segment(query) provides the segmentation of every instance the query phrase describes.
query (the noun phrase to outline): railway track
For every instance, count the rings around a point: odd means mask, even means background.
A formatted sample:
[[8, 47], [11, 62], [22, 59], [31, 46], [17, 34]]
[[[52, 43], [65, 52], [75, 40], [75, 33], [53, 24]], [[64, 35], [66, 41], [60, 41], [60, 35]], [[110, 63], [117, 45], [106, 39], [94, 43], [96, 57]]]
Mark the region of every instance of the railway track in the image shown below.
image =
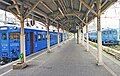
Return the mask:
[[[113, 46], [102, 46], [103, 51], [104, 51], [109, 54], [116, 58], [116, 59], [120, 61], [120, 51], [119, 50], [117, 50], [119, 48], [120, 49], [120, 45], [118, 45], [116, 47]], [[97, 48], [97, 43], [89, 41], [90, 45], [91, 45]], [[116, 47], [118, 47], [117, 49]], [[116, 49], [115, 49], [116, 48]]]

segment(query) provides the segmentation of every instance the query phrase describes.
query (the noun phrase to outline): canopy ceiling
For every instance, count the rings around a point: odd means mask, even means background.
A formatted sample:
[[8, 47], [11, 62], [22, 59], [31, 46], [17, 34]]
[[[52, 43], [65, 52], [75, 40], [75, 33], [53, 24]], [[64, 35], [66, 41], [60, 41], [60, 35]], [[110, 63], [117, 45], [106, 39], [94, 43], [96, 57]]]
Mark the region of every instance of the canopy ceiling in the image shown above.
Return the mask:
[[[50, 22], [51, 25], [56, 26], [57, 26], [57, 23], [59, 23], [61, 27], [62, 27], [66, 30], [74, 32], [76, 32], [76, 26], [84, 27], [82, 26], [84, 26], [97, 16], [98, 6], [98, 1], [100, 1], [101, 7], [101, 12], [103, 12], [105, 10], [111, 5], [117, 1], [118, 0], [0, 0], [0, 9], [2, 9], [8, 11], [12, 13], [19, 18], [19, 15], [22, 14], [24, 15], [24, 18], [29, 17], [42, 22], [44, 23], [46, 22], [46, 18], [49, 18]], [[88, 18], [87, 22], [86, 19], [86, 18]], [[23, 10], [23, 11], [20, 10], [24, 9]], [[24, 8], [21, 8], [22, 7]]]

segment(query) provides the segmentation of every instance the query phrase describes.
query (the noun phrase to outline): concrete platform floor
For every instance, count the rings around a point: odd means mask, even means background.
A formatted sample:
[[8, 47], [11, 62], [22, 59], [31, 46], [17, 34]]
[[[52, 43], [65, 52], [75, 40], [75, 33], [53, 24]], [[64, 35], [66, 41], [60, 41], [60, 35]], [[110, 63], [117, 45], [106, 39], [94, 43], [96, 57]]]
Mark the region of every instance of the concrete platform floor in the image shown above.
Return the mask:
[[82, 45], [78, 44], [75, 43], [74, 39], [72, 39], [72, 40], [68, 42], [65, 44], [61, 45], [61, 46], [56, 48], [52, 50], [54, 52], [52, 53], [46, 53], [42, 55], [39, 56], [26, 64], [30, 65], [26, 68], [21, 70], [11, 70], [7, 72], [4, 74], [2, 75], [7, 76], [111, 76], [113, 75], [102, 66], [98, 66], [95, 64], [96, 62], [95, 58], [88, 52], [86, 52], [84, 47]]

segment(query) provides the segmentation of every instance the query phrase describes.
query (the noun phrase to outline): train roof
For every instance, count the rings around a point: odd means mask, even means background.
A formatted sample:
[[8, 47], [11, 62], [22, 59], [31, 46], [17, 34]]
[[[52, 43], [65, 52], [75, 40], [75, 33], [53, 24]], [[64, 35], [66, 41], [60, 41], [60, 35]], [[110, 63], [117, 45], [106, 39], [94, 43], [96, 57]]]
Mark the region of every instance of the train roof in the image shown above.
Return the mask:
[[[45, 25], [41, 23], [37, 23], [33, 26], [29, 26], [25, 25], [25, 29], [31, 29], [38, 30], [42, 30], [47, 31]], [[7, 24], [3, 23], [0, 23], [0, 27], [6, 26], [7, 27], [16, 27], [20, 28], [20, 25], [19, 24], [11, 23], [5, 23]], [[56, 28], [52, 26], [50, 26], [50, 32], [53, 32], [53, 29], [56, 33], [57, 32], [57, 28]], [[62, 29], [60, 29], [61, 34], [62, 33]]]
[[112, 28], [108, 28], [106, 29], [101, 30], [104, 31], [114, 31], [119, 29]]

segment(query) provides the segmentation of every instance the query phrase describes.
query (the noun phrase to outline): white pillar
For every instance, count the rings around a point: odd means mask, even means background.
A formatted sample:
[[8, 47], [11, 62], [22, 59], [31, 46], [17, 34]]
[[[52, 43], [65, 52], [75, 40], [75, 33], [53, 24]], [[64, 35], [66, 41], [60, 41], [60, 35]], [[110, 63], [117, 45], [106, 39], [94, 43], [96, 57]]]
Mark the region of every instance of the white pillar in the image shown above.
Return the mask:
[[75, 38], [75, 32], [74, 34], [74, 40]]
[[101, 0], [98, 0], [96, 1], [97, 5], [97, 9], [98, 7], [97, 12], [97, 37], [98, 51], [98, 63], [96, 64], [100, 65], [103, 65], [102, 56], [102, 38], [101, 25], [101, 17], [100, 19], [101, 11]]
[[88, 17], [86, 17], [86, 39], [87, 47], [87, 51], [89, 51], [89, 42], [88, 31], [88, 26], [87, 21], [88, 23]]
[[59, 28], [59, 24], [57, 25], [58, 29], [57, 27], [58, 31], [57, 36], [58, 43], [58, 46], [60, 46], [60, 37]]
[[79, 44], [79, 30], [77, 30], [77, 44]]
[[50, 38], [49, 25], [49, 20], [50, 19], [46, 18], [46, 22], [47, 26], [46, 24], [47, 28], [46, 26], [47, 30], [47, 52], [49, 53], [51, 51], [50, 46]]
[[21, 54], [23, 57], [24, 58], [20, 61], [23, 63], [26, 62], [26, 58], [25, 45], [25, 40], [24, 27], [24, 19], [21, 19], [20, 21], [21, 25], [21, 29], [20, 40], [20, 46]]
[[98, 50], [98, 65], [102, 65], [103, 64], [102, 57], [102, 38], [101, 27], [100, 20], [100, 16], [98, 16], [97, 19], [97, 38]]
[[78, 29], [78, 36], [79, 34], [78, 42], [80, 45], [81, 41], [81, 29]]
[[87, 51], [89, 51], [89, 42], [88, 31], [88, 27], [86, 27], [86, 39], [87, 47]]
[[82, 43], [84, 46], [84, 37], [85, 31], [83, 26], [83, 28], [82, 39]]

